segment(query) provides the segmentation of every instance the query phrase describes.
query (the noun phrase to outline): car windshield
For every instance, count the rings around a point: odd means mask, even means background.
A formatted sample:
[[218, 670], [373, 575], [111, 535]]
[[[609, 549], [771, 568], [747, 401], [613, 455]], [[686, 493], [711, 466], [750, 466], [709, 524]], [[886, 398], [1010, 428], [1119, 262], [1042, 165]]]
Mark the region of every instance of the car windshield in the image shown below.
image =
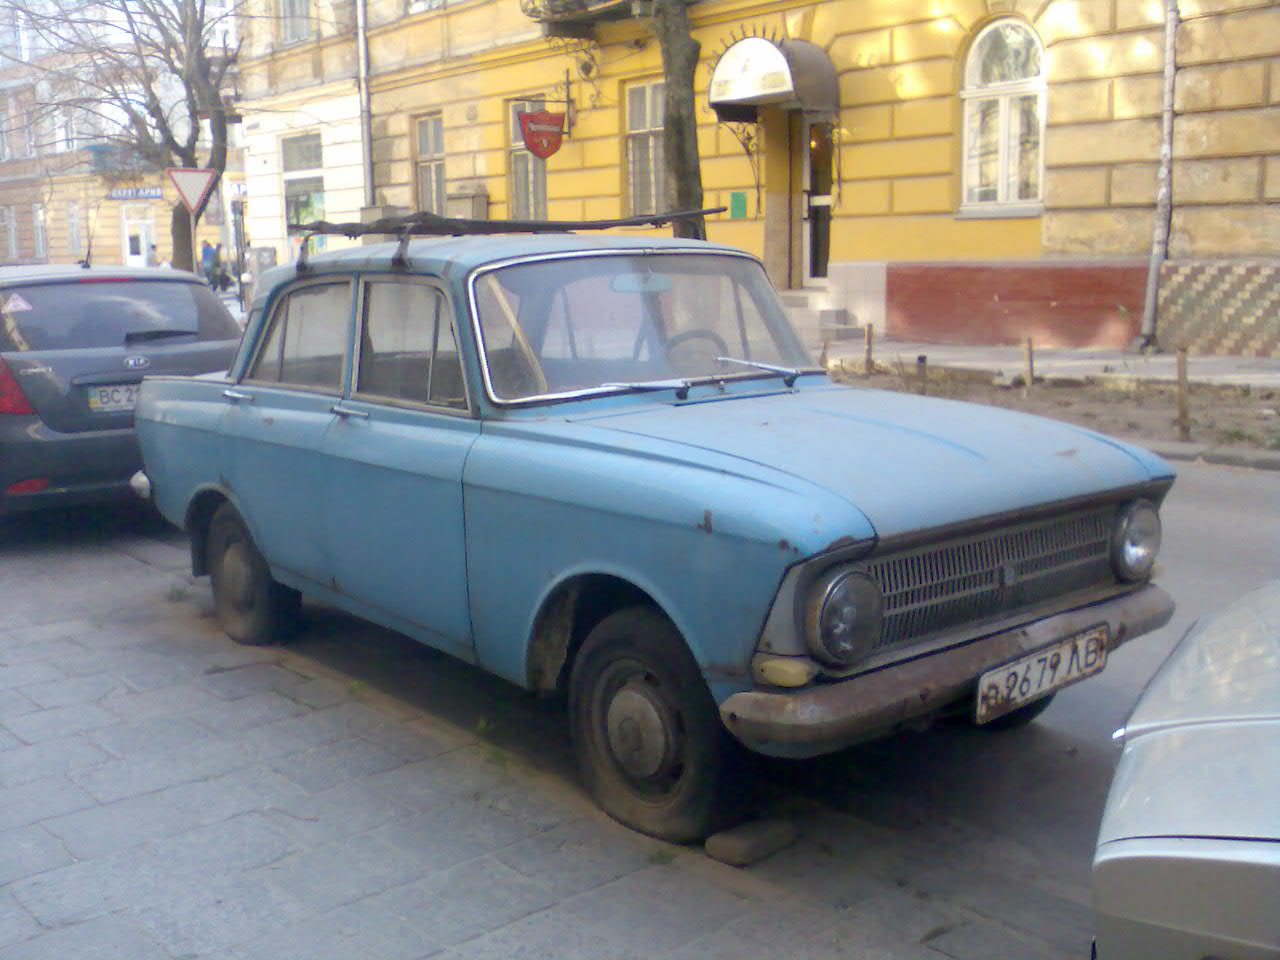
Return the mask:
[[175, 280], [114, 279], [91, 277], [79, 280], [51, 282], [0, 288], [0, 350], [27, 351], [114, 347], [142, 341], [162, 342], [171, 337], [180, 344], [185, 336], [194, 336], [201, 340], [234, 340], [240, 337], [240, 328], [210, 289], [202, 284]]
[[505, 266], [482, 274], [473, 285], [489, 381], [496, 399], [515, 400], [577, 393], [680, 386], [689, 381], [779, 376], [777, 369], [813, 368], [812, 362], [795, 336], [760, 265], [749, 258], [728, 255], [651, 253], [558, 258]]

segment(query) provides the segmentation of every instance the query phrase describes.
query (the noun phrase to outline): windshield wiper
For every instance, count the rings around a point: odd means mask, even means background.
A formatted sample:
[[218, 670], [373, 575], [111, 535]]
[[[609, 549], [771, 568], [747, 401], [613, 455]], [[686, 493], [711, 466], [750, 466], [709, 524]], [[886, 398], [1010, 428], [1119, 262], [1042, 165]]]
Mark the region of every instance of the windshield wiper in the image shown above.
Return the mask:
[[805, 372], [817, 372], [816, 368], [807, 370], [787, 367], [757, 361], [721, 356], [714, 359], [718, 362], [734, 363], [782, 375], [785, 386], [789, 388], [793, 387], [797, 378]]
[[680, 400], [687, 400], [692, 383], [687, 379], [669, 379], [635, 382], [612, 382], [601, 384], [601, 388], [624, 389], [652, 392], [671, 389], [675, 391], [676, 398]]
[[155, 340], [180, 336], [194, 336], [198, 332], [194, 330], [170, 329], [148, 329], [126, 332], [124, 339], [126, 344]]

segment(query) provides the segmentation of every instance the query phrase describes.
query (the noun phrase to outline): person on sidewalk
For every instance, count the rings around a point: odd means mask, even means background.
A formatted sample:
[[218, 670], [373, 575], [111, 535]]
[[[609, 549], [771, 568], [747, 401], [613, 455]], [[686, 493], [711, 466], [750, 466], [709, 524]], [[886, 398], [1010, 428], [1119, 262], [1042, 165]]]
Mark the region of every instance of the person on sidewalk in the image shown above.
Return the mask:
[[217, 252], [214, 247], [208, 240], [204, 240], [201, 247], [200, 266], [201, 272], [208, 283], [213, 286], [217, 261]]

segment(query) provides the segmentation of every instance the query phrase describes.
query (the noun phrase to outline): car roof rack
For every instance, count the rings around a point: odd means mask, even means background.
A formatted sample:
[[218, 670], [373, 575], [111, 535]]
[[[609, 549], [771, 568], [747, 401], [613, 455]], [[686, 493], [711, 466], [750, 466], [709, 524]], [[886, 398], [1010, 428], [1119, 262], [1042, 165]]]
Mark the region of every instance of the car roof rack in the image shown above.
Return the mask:
[[290, 234], [303, 234], [297, 265], [298, 272], [307, 270], [307, 256], [312, 236], [339, 235], [351, 238], [368, 235], [396, 235], [399, 239], [399, 246], [392, 262], [396, 267], [407, 264], [407, 245], [410, 238], [416, 236], [441, 236], [486, 235], [517, 233], [562, 233], [583, 230], [598, 230], [634, 226], [663, 226], [674, 221], [724, 212], [726, 207], [698, 209], [602, 220], [479, 220], [443, 217], [432, 213], [421, 212], [395, 217], [385, 217], [368, 223], [358, 222], [336, 223], [322, 220], [301, 224], [291, 224], [286, 228]]

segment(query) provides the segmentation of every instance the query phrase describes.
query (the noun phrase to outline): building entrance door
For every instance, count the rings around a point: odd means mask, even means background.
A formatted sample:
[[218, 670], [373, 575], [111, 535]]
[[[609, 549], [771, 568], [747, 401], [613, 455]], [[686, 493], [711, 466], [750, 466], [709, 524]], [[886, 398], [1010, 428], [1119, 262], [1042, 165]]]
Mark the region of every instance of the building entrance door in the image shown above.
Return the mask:
[[803, 141], [803, 159], [802, 168], [804, 200], [802, 214], [805, 222], [803, 231], [805, 274], [808, 280], [827, 278], [830, 252], [833, 188], [834, 184], [834, 155], [833, 128], [831, 122], [803, 119], [800, 124]]
[[137, 267], [148, 266], [148, 253], [154, 241], [154, 228], [150, 210], [146, 208], [134, 209], [126, 207], [122, 215], [123, 262], [126, 266]]

